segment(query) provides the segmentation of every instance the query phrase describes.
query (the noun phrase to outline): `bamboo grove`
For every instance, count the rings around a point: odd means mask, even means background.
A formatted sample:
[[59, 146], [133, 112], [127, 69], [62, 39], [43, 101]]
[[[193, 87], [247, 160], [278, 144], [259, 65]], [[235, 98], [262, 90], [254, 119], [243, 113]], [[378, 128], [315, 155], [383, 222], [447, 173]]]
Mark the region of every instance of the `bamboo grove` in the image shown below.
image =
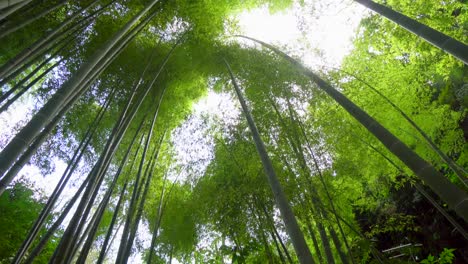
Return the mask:
[[[252, 37], [227, 33], [236, 22], [230, 18], [243, 11], [267, 5], [272, 13], [298, 5], [306, 11], [320, 1], [261, 0], [239, 1], [89, 0], [0, 0], [0, 119], [10, 121], [21, 108], [33, 105], [30, 115], [12, 128], [3, 128], [0, 140], [0, 263], [171, 263], [174, 259], [181, 263], [398, 263], [405, 262], [438, 263], [466, 263], [468, 259], [468, 144], [468, 9], [465, 1], [347, 1], [369, 10], [356, 33], [353, 49], [338, 69], [324, 64], [311, 69], [288, 51]], [[197, 101], [209, 94], [219, 94], [229, 102], [218, 106], [217, 113], [199, 116], [193, 108]], [[32, 166], [37, 168], [52, 191], [46, 195], [36, 189], [28, 177]], [[55, 168], [58, 159], [64, 164], [61, 170]], [[54, 171], [61, 175], [50, 181]]]

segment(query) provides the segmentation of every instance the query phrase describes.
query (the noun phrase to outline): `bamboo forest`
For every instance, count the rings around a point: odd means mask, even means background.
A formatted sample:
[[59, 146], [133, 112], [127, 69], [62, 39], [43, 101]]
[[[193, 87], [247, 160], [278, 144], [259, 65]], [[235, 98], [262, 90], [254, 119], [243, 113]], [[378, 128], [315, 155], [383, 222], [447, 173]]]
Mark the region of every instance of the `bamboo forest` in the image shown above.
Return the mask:
[[0, 263], [288, 263], [315, 264], [402, 263], [468, 263], [468, 0], [39, 0], [0, 0]]

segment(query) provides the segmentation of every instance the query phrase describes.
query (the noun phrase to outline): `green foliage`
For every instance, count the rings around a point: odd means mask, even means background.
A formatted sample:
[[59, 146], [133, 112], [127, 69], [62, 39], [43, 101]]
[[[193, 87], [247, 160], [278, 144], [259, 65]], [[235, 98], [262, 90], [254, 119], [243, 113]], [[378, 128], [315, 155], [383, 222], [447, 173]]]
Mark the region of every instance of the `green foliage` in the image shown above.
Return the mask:
[[[279, 264], [280, 258], [271, 235], [276, 227], [288, 250], [292, 249], [277, 211], [249, 131], [243, 118], [225, 127], [224, 120], [215, 120], [209, 130], [214, 143], [213, 157], [203, 175], [188, 175], [190, 170], [179, 165], [170, 134], [191, 116], [194, 101], [207, 94], [209, 87], [218, 92], [234, 94], [222, 59], [229, 61], [241, 85], [281, 183], [302, 228], [308, 231], [306, 240], [312, 245], [312, 235], [319, 238], [318, 225], [338, 230], [338, 224], [332, 213], [332, 204], [337, 210], [345, 236], [356, 259], [365, 263], [375, 263], [372, 238], [387, 236], [391, 243], [403, 234], [427, 232], [419, 223], [419, 215], [402, 212], [393, 196], [409, 182], [415, 182], [408, 170], [342, 109], [295, 69], [271, 52], [225, 42], [226, 26], [235, 23], [227, 18], [244, 10], [265, 5], [274, 13], [291, 5], [291, 0], [162, 1], [157, 7], [158, 13], [150, 23], [113, 62], [65, 116], [55, 131], [55, 135], [34, 159], [46, 169], [53, 154], [67, 160], [111, 91], [115, 89], [116, 95], [91, 141], [91, 146], [86, 153], [85, 166], [90, 167], [102, 151], [132, 89], [147, 65], [148, 69], [142, 77], [141, 88], [149, 86], [164, 58], [178, 39], [182, 39], [149, 92], [126, 133], [111, 165], [111, 171], [120, 160], [137, 126], [154, 108], [164, 88], [165, 92], [156, 122], [152, 143], [167, 131], [151, 184], [143, 215], [152, 233], [156, 222], [161, 220], [155, 248], [146, 250], [145, 259], [152, 249], [155, 263], [167, 263], [171, 257], [185, 263], [219, 263], [227, 259], [234, 263], [263, 263], [266, 259]], [[354, 42], [354, 49], [345, 59], [341, 67], [320, 73], [361, 107], [452, 180], [454, 175], [399, 114], [359, 79], [364, 80], [395, 103], [426, 132], [443, 151], [463, 167], [468, 167], [468, 149], [466, 145], [466, 133], [459, 125], [468, 115], [468, 67], [380, 16], [372, 15], [363, 20]], [[32, 94], [41, 102], [46, 100], [148, 1], [128, 0], [111, 6], [95, 20], [61, 56], [66, 58], [65, 63], [54, 75], [35, 89]], [[18, 182], [0, 198], [0, 260], [8, 263], [43, 205], [42, 198], [38, 201], [27, 183]], [[466, 43], [468, 23], [468, 11], [461, 1], [389, 1], [385, 4]], [[5, 62], [89, 1], [70, 1], [66, 6], [0, 42], [0, 64]], [[454, 249], [445, 249], [438, 258], [430, 256], [421, 263], [452, 263]], [[114, 211], [107, 209], [97, 232], [98, 242], [106, 231]], [[114, 192], [114, 196], [126, 180], [133, 181], [136, 173], [126, 166]], [[39, 263], [46, 262], [57, 241], [53, 240], [39, 259]], [[23, 15], [17, 14], [5, 23], [16, 23], [35, 11], [29, 10]], [[357, 221], [360, 216], [375, 219], [370, 227]], [[172, 182], [178, 172], [190, 178], [185, 182]], [[163, 198], [163, 218], [157, 216], [161, 194]], [[118, 222], [125, 218], [125, 211], [119, 213]], [[38, 10], [49, 1], [39, 1]], [[125, 195], [127, 204], [131, 194], [130, 189]], [[404, 169], [395, 168], [388, 159]], [[147, 121], [142, 133], [148, 133]], [[333, 254], [337, 257], [337, 249], [332, 247]], [[134, 160], [139, 161], [141, 150]], [[28, 68], [21, 76], [32, 70]]]
[[[20, 179], [0, 197], [0, 226], [3, 228], [0, 228], [0, 263], [9, 263], [26, 236], [44, 204], [43, 202], [44, 198], [37, 199], [36, 196], [39, 194], [33, 188], [32, 184], [26, 180]], [[56, 242], [48, 244], [42, 255], [38, 257], [37, 261], [41, 262], [45, 261], [46, 262], [53, 252]]]
[[378, 234], [383, 233], [388, 233], [392, 232], [400, 234], [410, 231], [411, 232], [415, 232], [420, 231], [420, 227], [416, 226], [414, 221], [416, 217], [414, 216], [399, 214], [392, 214], [392, 215], [380, 223], [380, 221], [371, 227], [371, 231], [365, 234], [370, 238]]
[[425, 259], [420, 262], [420, 263], [425, 264], [437, 264], [435, 263], [444, 264], [452, 264], [455, 257], [453, 253], [456, 250], [454, 249], [450, 249], [444, 248], [444, 249], [440, 254], [438, 258], [434, 257], [435, 256], [430, 255]]

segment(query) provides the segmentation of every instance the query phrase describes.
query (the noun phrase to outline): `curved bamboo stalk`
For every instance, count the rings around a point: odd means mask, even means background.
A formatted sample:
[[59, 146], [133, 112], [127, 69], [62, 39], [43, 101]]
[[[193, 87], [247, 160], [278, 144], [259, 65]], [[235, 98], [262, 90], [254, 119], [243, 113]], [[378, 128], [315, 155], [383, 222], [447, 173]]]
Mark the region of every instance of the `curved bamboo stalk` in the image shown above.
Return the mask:
[[440, 149], [432, 140], [412, 119], [400, 108], [381, 92], [373, 86], [363, 79], [359, 77], [354, 74], [348, 72], [337, 68], [332, 68], [338, 71], [342, 72], [354, 78], [369, 88], [373, 91], [380, 96], [398, 112], [418, 133], [422, 136], [427, 143], [439, 156], [442, 160], [446, 162], [449, 167], [456, 175], [461, 182], [461, 183], [468, 187], [468, 179], [467, 177], [468, 173], [461, 167], [457, 164]]
[[381, 4], [379, 4], [370, 0], [353, 0], [360, 4], [383, 16], [401, 26], [410, 32], [414, 34], [440, 49], [452, 55], [464, 63], [468, 65], [468, 46], [465, 44], [415, 20], [391, 9]]
[[152, 1], [134, 17], [122, 28], [92, 56], [90, 60], [83, 64], [77, 72], [67, 81], [63, 85], [39, 111], [17, 134], [9, 143], [0, 154], [0, 175], [2, 175], [14, 162], [17, 158], [39, 133], [45, 125], [60, 108], [64, 102], [69, 98], [92, 71], [102, 60], [116, 45], [133, 26], [155, 5], [157, 0]]
[[[88, 255], [95, 237], [100, 222], [111, 197], [113, 191], [115, 187], [125, 165], [129, 157], [131, 150], [142, 127], [144, 122], [141, 122], [140, 126], [137, 129], [120, 164], [119, 168], [115, 174], [111, 184], [108, 188], [105, 195], [101, 202], [101, 205], [97, 213], [97, 220], [91, 228], [88, 234], [88, 237], [81, 251], [76, 263], [85, 263], [86, 259]], [[139, 145], [136, 152], [138, 154]]]
[[3, 9], [7, 8], [22, 2], [27, 1], [25, 0], [0, 0], [0, 10]]
[[[464, 238], [468, 241], [468, 232], [451, 216], [446, 212], [446, 210], [437, 203], [423, 188], [420, 184], [416, 182], [414, 186], [438, 211], [453, 225], [455, 229], [457, 229]], [[391, 159], [381, 151], [367, 142], [361, 139], [361, 140], [364, 144], [384, 158], [387, 162], [397, 169], [401, 174], [405, 174], [404, 170], [397, 164]]]
[[100, 110], [90, 125], [79, 145], [74, 153], [60, 179], [46, 204], [37, 219], [16, 255], [12, 263], [19, 263], [37, 235], [40, 229], [44, 224], [46, 218], [50, 213], [57, 200], [63, 191], [82, 157], [94, 134], [99, 123], [100, 123], [114, 96], [115, 88], [109, 95], [104, 106]]
[[[98, 189], [102, 181], [102, 174], [108, 167], [110, 163], [110, 159], [115, 151], [115, 147], [119, 144], [123, 134], [126, 132], [131, 121], [136, 114], [144, 99], [159, 76], [173, 51], [182, 40], [181, 37], [168, 53], [160, 65], [153, 79], [147, 87], [141, 94], [128, 116], [121, 116], [119, 120], [126, 120], [125, 125], [120, 128], [121, 121], [118, 122], [114, 128], [112, 134], [117, 133], [119, 130], [118, 136], [111, 138], [106, 145], [105, 150], [96, 164], [93, 169], [92, 174], [97, 175], [97, 177], [93, 177], [90, 186], [86, 191], [81, 202], [64, 235], [62, 239], [66, 245], [59, 246], [65, 250], [76, 238], [75, 233], [78, 233], [83, 224], [84, 220], [89, 212], [91, 205], [97, 193], [93, 191]], [[127, 108], [121, 113], [126, 113], [128, 110], [129, 104], [127, 104]], [[58, 249], [55, 251], [61, 251], [61, 254], [66, 253], [62, 250]], [[60, 262], [59, 260], [53, 260]]]
[[89, 177], [87, 177], [75, 194], [68, 203], [62, 211], [61, 214], [51, 227], [49, 227], [47, 231], [36, 246], [34, 248], [31, 253], [29, 253], [28, 257], [25, 261], [25, 264], [31, 264], [34, 260], [42, 251], [51, 237], [60, 226], [63, 222], [66, 217], [85, 188], [89, 181]]
[[19, 10], [23, 7], [31, 2], [33, 0], [2, 0], [4, 1], [0, 2], [0, 12], [0, 20], [4, 20], [6, 18], [10, 15]]
[[[99, 0], [95, 0], [90, 4], [72, 15], [64, 21], [57, 27], [52, 31], [44, 36], [22, 51], [13, 58], [0, 67], [0, 79], [4, 78], [8, 75], [15, 70], [15, 68], [24, 63], [26, 59], [37, 53], [40, 48], [45, 48], [52, 45], [56, 41], [53, 41], [60, 33], [82, 13], [89, 9], [94, 5], [98, 3]], [[82, 22], [80, 20], [78, 24]]]
[[9, 91], [19, 90], [19, 92], [17, 93], [0, 107], [0, 114], [7, 110], [9, 106], [10, 106], [25, 93], [38, 82], [41, 80], [63, 61], [63, 59], [62, 59], [52, 65], [46, 70], [33, 80], [27, 85], [25, 86], [16, 85]]
[[261, 41], [248, 37], [240, 36], [256, 42], [270, 49], [288, 61], [304, 74], [317, 84], [318, 87], [324, 91], [344, 108], [396, 156], [403, 162], [436, 193], [463, 219], [468, 222], [468, 194], [449, 181], [430, 164], [413, 151], [379, 123], [360, 108], [326, 82], [321, 78], [294, 59], [273, 46]]
[[9, 27], [6, 29], [0, 33], [0, 39], [23, 28], [28, 25], [48, 14], [61, 7], [69, 1], [70, 0], [63, 0], [33, 16], [22, 22], [14, 26], [8, 27], [9, 26], [7, 25], [3, 25], [2, 28]]
[[271, 188], [273, 192], [276, 202], [281, 213], [282, 218], [292, 242], [299, 260], [302, 264], [306, 264], [314, 263], [312, 256], [292, 210], [282, 188], [269, 157], [254, 121], [249, 111], [246, 103], [230, 67], [227, 61], [224, 61], [228, 70], [230, 76], [238, 98], [252, 133], [256, 147], [260, 157]]

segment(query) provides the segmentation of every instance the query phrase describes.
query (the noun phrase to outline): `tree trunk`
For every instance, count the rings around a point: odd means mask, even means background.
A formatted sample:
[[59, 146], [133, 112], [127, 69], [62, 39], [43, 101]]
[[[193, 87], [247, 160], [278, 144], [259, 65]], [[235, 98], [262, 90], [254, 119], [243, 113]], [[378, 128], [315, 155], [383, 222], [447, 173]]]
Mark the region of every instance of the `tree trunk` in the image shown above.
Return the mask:
[[[2, 29], [4, 29], [6, 29], [0, 34], [0, 39], [24, 27], [28, 25], [42, 17], [59, 8], [65, 4], [66, 4], [68, 0], [63, 0], [37, 14], [18, 24], [14, 26], [9, 27], [6, 25], [2, 26]], [[7, 29], [4, 28], [7, 27], [9, 28]]]
[[[0, 195], [4, 191], [6, 187], [13, 179], [21, 169], [23, 166], [47, 138], [47, 137], [52, 130], [58, 123], [63, 115], [74, 105], [68, 101], [76, 101], [85, 91], [85, 89], [81, 89], [78, 93], [75, 93], [71, 99], [64, 102], [64, 106], [60, 111], [54, 118], [34, 140], [34, 141], [21, 156], [14, 164], [13, 166], [4, 177], [0, 179]], [[110, 63], [111, 61], [106, 63], [104, 66], [99, 69], [97, 69], [86, 83], [82, 84], [83, 87], [86, 87], [90, 85]], [[122, 50], [118, 51], [121, 52]]]
[[[118, 45], [117, 49], [107, 54], [106, 55], [101, 62], [101, 65], [95, 67], [93, 73], [88, 77], [89, 79], [81, 83], [79, 83], [75, 90], [70, 92], [71, 99], [67, 98], [61, 97], [60, 92], [55, 93], [57, 94], [56, 99], [58, 99], [57, 105], [51, 106], [58, 109], [65, 107], [65, 110], [62, 110], [60, 115], [57, 118], [55, 125], [59, 120], [60, 116], [67, 112], [68, 110], [73, 104], [86, 90], [86, 89], [100, 74], [112, 61], [126, 46], [133, 37], [145, 24], [143, 23], [133, 30], [131, 35], [127, 36], [125, 40]], [[36, 113], [37, 122], [47, 122], [47, 119], [51, 117], [49, 116], [45, 119], [43, 115], [37, 116]], [[0, 161], [2, 160], [2, 155], [5, 152], [6, 148], [0, 154]], [[35, 126], [38, 124], [33, 124], [34, 117], [28, 124], [32, 124]], [[23, 131], [29, 125], [27, 125], [21, 130]], [[0, 163], [0, 172], [3, 164]], [[35, 149], [29, 151], [33, 154]], [[54, 125], [49, 129], [52, 129], [56, 126]], [[150, 21], [147, 18], [145, 21], [146, 22]], [[14, 143], [14, 138], [13, 140], [9, 143]], [[48, 107], [44, 107], [41, 110], [43, 110]], [[19, 136], [20, 132], [15, 137]], [[48, 114], [53, 115], [52, 112]], [[50, 112], [48, 109], [46, 112]], [[50, 103], [48, 102], [46, 105]]]
[[7, 8], [22, 2], [25, 2], [25, 0], [0, 0], [0, 10], [3, 9]]
[[[82, 13], [99, 2], [96, 0], [90, 4], [72, 15], [64, 21], [56, 28], [51, 32], [45, 35], [31, 45], [27, 48], [22, 51], [13, 58], [0, 67], [0, 79], [4, 78], [12, 72], [19, 66], [16, 65], [24, 64], [25, 60], [33, 56], [40, 50], [49, 47], [54, 44], [56, 38], [65, 32], [60, 32], [63, 30], [71, 23]], [[76, 24], [79, 24], [83, 21], [80, 21]]]
[[[417, 191], [418, 191], [437, 209], [454, 227], [454, 228], [458, 230], [467, 241], [468, 239], [468, 232], [451, 216], [447, 213], [445, 209], [438, 204], [424, 189], [420, 184], [416, 182], [414, 185]], [[382, 152], [367, 142], [360, 140], [364, 143], [370, 148], [376, 152], [381, 156], [393, 166], [403, 175], [405, 174], [404, 170]]]
[[[27, 75], [23, 78], [17, 83], [9, 90], [0, 96], [0, 103], [4, 103], [2, 102], [7, 99], [12, 93], [16, 91], [20, 88], [31, 78], [53, 59], [70, 44], [73, 39], [74, 38], [70, 38], [66, 43], [59, 48], [52, 54]], [[1, 83], [0, 81], [0, 86], [2, 86], [6, 83], [4, 79]], [[63, 59], [59, 60], [62, 61]]]
[[72, 157], [69, 162], [67, 167], [63, 173], [61, 178], [57, 185], [33, 226], [31, 230], [23, 244], [12, 262], [13, 263], [20, 263], [21, 259], [24, 255], [37, 235], [40, 229], [43, 225], [46, 218], [50, 213], [57, 200], [61, 194], [73, 173], [92, 138], [95, 132], [96, 128], [102, 119], [113, 98], [115, 90], [115, 88], [109, 95], [104, 105], [100, 110], [86, 132], [84, 137], [80, 143]]
[[319, 263], [323, 263], [323, 258], [319, 245], [310, 221], [306, 215], [305, 219], [306, 225], [309, 232], [309, 234], [313, 242], [314, 248], [318, 257], [319, 261]]
[[33, 0], [4, 0], [0, 2], [0, 12], [0, 20], [4, 20], [7, 17], [13, 13], [17, 11], [23, 7], [31, 2]]
[[[77, 263], [85, 263], [87, 257], [91, 248], [97, 229], [110, 199], [111, 195], [122, 172], [122, 171], [128, 160], [131, 150], [142, 127], [144, 122], [141, 122], [140, 126], [137, 129], [126, 151], [118, 169], [111, 184], [108, 189], [101, 203], [100, 210], [98, 213], [98, 219], [94, 226], [90, 231], [86, 242], [81, 251], [80, 256], [77, 261]], [[136, 151], [135, 157], [137, 154], [139, 149], [139, 145]], [[124, 185], [127, 186], [127, 180]]]
[[245, 101], [238, 86], [229, 64], [225, 61], [239, 100], [253, 136], [256, 147], [260, 157], [271, 188], [285, 225], [294, 247], [299, 260], [302, 264], [309, 263], [307, 264], [314, 263], [312, 256], [304, 238], [302, 231], [300, 229], [296, 219], [284, 193], [267, 152], [251, 115], [248, 109]]
[[257, 42], [272, 50], [290, 62], [313, 81], [324, 91], [337, 102], [357, 120], [396, 156], [403, 162], [436, 193], [461, 217], [468, 223], [468, 194], [449, 181], [430, 164], [402, 142], [379, 123], [360, 108], [322, 79], [317, 75], [292, 58], [271, 45], [248, 37], [243, 37]]
[[419, 126], [401, 109], [387, 97], [373, 86], [361, 78], [355, 75], [342, 70], [338, 70], [354, 78], [369, 88], [384, 99], [388, 103], [420, 134], [425, 140], [430, 147], [438, 154], [441, 159], [447, 163], [447, 164], [457, 176], [461, 183], [468, 187], [467, 177], [467, 173], [464, 169], [459, 166], [441, 150]]
[[33, 80], [27, 85], [25, 86], [16, 85], [9, 91], [7, 92], [20, 90], [3, 105], [0, 108], [0, 114], [7, 110], [12, 104], [32, 87], [38, 82], [41, 80], [48, 74], [64, 60], [60, 60], [52, 65], [46, 70]]
[[417, 21], [391, 9], [381, 4], [376, 3], [370, 0], [353, 0], [394, 22], [414, 34], [435, 46], [452, 55], [463, 62], [468, 65], [468, 46], [465, 44], [452, 38]]
[[75, 203], [85, 188], [89, 181], [89, 176], [81, 185], [75, 194], [62, 211], [59, 217], [49, 229], [48, 227], [47, 233], [43, 236], [39, 242], [28, 256], [27, 260], [24, 262], [27, 264], [31, 264], [37, 256], [41, 253], [48, 241], [60, 226], [69, 212], [73, 207]]
[[[155, 150], [156, 152], [151, 161], [149, 167], [149, 172], [146, 181], [144, 189], [139, 206], [137, 211], [136, 218], [133, 224], [133, 228], [130, 230], [130, 234], [126, 244], [126, 249], [124, 252], [122, 259], [123, 263], [127, 263], [136, 234], [139, 222], [141, 218], [144, 204], [146, 200], [147, 194], [151, 180], [153, 175], [154, 167], [158, 158], [162, 143], [164, 138], [165, 132], [161, 137]], [[147, 141], [148, 143], [150, 140], [152, 135], [152, 131], [157, 117], [159, 108], [162, 98], [164, 94], [164, 90], [163, 92], [158, 105], [154, 115], [148, 136]]]

